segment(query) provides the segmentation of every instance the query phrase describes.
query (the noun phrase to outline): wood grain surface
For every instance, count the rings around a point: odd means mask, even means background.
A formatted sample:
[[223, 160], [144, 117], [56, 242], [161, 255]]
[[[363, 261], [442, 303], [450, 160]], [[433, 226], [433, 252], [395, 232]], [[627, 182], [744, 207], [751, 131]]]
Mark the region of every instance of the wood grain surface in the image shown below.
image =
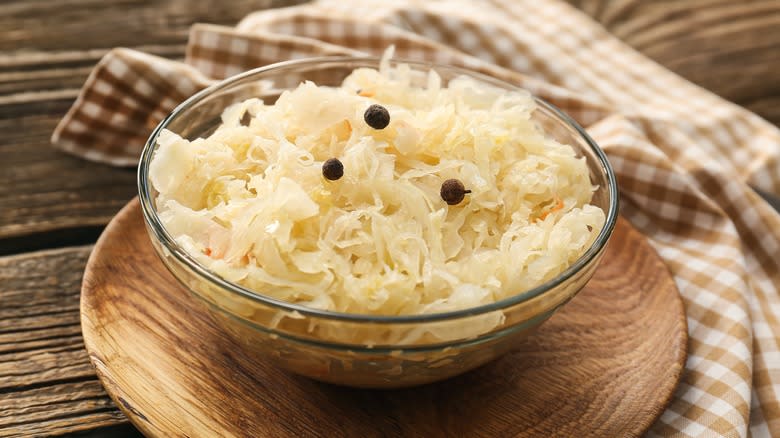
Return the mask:
[[0, 3], [0, 133], [0, 233], [0, 255], [49, 247], [94, 242], [103, 226], [136, 192], [134, 171], [117, 169], [77, 159], [53, 149], [48, 141], [53, 129], [72, 103], [85, 79], [99, 58], [113, 47], [123, 46], [174, 59], [182, 58], [189, 28], [192, 23], [203, 21], [232, 25], [251, 11], [302, 2], [298, 0], [243, 0], [223, 2], [175, 0], [145, 0], [102, 1], [88, 0], [47, 1], [7, 0]]
[[323, 384], [281, 371], [262, 357], [249, 357], [213, 323], [203, 307], [179, 285], [155, 254], [143, 224], [139, 203], [135, 199], [112, 220], [94, 250], [84, 275], [81, 309], [84, 342], [107, 390], [137, 427], [149, 436], [361, 436], [477, 436], [491, 437], [538, 436], [575, 436], [622, 437], [639, 436], [663, 410], [681, 375], [684, 366], [687, 335], [683, 306], [670, 273], [644, 237], [621, 218], [597, 272], [583, 291], [517, 348], [517, 352], [454, 379], [407, 390], [383, 391], [357, 390]]
[[[0, 133], [0, 254], [18, 254], [0, 259], [4, 276], [0, 282], [0, 312], [9, 296], [16, 296], [15, 317], [0, 319], [2, 383], [0, 387], [0, 436], [27, 434], [45, 436], [90, 429], [97, 437], [134, 435], [115, 407], [88, 419], [89, 411], [73, 408], [86, 393], [104, 401], [94, 377], [86, 378], [87, 355], [70, 354], [62, 372], [39, 372], [41, 358], [50, 361], [59, 354], [47, 348], [69, 348], [79, 342], [74, 303], [86, 253], [106, 223], [135, 193], [134, 172], [81, 161], [53, 150], [48, 143], [51, 131], [75, 98], [77, 92], [95, 62], [113, 46], [130, 47], [173, 59], [182, 58], [187, 30], [194, 21], [233, 24], [252, 9], [301, 2], [297, 0], [239, 0], [228, 2], [172, 0], [5, 0], [0, 3]], [[761, 115], [776, 124], [780, 124], [780, 3], [776, 0], [570, 0], [636, 49], [685, 77]], [[47, 293], [29, 294], [29, 300], [18, 300], [21, 282], [8, 280], [18, 276], [28, 283], [23, 290], [41, 290]], [[58, 327], [60, 340], [40, 339], [50, 327]], [[35, 359], [17, 361], [17, 351], [29, 351]], [[62, 312], [40, 311], [41, 306], [68, 309]], [[62, 251], [24, 252], [37, 249], [64, 247]], [[28, 338], [30, 328], [39, 327], [40, 333]], [[19, 266], [29, 271], [29, 277], [20, 273]]]
[[36, 436], [77, 432], [125, 422], [124, 417], [109, 399], [96, 377], [83, 344], [78, 313], [81, 277], [81, 273], [91, 250], [90, 246], [44, 251], [21, 256], [0, 258], [0, 359], [0, 436]]

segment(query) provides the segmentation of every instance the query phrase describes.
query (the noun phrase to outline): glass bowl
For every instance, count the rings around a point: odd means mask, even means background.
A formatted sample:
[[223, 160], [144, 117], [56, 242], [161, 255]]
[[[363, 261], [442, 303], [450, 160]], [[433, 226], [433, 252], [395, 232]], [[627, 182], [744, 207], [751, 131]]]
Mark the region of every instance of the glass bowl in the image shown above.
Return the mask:
[[[246, 72], [223, 81], [196, 94], [180, 105], [158, 125], [147, 142], [142, 154], [138, 174], [139, 193], [145, 222], [154, 247], [164, 264], [188, 291], [204, 303], [203, 309], [246, 351], [261, 360], [271, 360], [289, 371], [330, 383], [358, 387], [387, 388], [414, 386], [444, 379], [478, 367], [510, 351], [526, 336], [581, 290], [594, 273], [616, 223], [618, 198], [615, 176], [602, 150], [573, 120], [551, 105], [537, 99], [538, 108], [531, 117], [555, 140], [571, 145], [587, 162], [592, 183], [597, 186], [592, 202], [606, 212], [606, 223], [593, 244], [577, 261], [557, 277], [531, 290], [520, 290], [513, 296], [490, 304], [446, 313], [397, 316], [379, 316], [330, 312], [278, 300], [222, 279], [202, 265], [180, 247], [162, 225], [154, 202], [156, 194], [149, 180], [149, 167], [157, 146], [157, 139], [163, 129], [168, 129], [190, 140], [209, 135], [220, 125], [223, 108], [255, 96], [271, 104], [284, 90], [296, 87], [301, 81], [310, 80], [320, 85], [338, 86], [356, 67], [378, 68], [380, 60], [376, 58], [332, 57], [284, 62]], [[426, 86], [426, 71], [434, 67], [441, 77], [443, 86], [462, 74], [506, 90], [517, 89], [513, 85], [464, 69], [427, 63], [400, 60], [391, 62], [409, 65], [419, 86]]]

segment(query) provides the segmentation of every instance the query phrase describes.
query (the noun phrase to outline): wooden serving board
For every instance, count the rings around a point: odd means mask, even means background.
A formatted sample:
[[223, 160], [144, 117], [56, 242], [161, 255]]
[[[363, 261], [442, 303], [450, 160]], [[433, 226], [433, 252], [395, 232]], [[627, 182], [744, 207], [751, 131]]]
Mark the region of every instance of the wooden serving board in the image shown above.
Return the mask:
[[526, 340], [517, 351], [481, 368], [446, 381], [417, 388], [390, 391], [362, 390], [331, 386], [293, 375], [256, 358], [248, 357], [223, 335], [158, 260], [145, 231], [138, 201], [134, 200], [114, 218], [96, 245], [87, 266], [82, 287], [81, 318], [85, 344], [102, 383], [117, 404], [141, 431], [150, 436], [274, 436], [358, 436], [487, 436], [573, 436], [624, 437], [641, 435], [661, 414], [681, 376], [686, 356], [687, 332], [683, 306], [670, 273], [643, 236], [621, 218], [600, 267], [585, 289]]

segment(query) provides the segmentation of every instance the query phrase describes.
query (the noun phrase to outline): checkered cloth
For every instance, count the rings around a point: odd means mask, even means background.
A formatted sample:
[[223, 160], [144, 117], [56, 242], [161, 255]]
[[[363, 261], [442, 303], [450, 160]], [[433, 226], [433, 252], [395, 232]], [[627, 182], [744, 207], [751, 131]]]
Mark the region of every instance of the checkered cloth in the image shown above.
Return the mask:
[[673, 274], [685, 303], [690, 340], [686, 371], [671, 404], [649, 431], [649, 436], [780, 436], [780, 216], [749, 187], [780, 195], [780, 132], [762, 119], [678, 77], [629, 48], [584, 15], [560, 0], [428, 1], [397, 0], [393, 1], [335, 0], [250, 14], [235, 28], [199, 24], [192, 28], [184, 64], [125, 49], [116, 49], [107, 54], [90, 75], [80, 95], [52, 137], [56, 147], [89, 159], [119, 165], [134, 166], [149, 132], [177, 103], [216, 80], [259, 66], [290, 59], [333, 54], [378, 54], [393, 43], [398, 57], [423, 59], [469, 67], [517, 84], [560, 107], [579, 121], [605, 150], [618, 175], [624, 217], [649, 237]]

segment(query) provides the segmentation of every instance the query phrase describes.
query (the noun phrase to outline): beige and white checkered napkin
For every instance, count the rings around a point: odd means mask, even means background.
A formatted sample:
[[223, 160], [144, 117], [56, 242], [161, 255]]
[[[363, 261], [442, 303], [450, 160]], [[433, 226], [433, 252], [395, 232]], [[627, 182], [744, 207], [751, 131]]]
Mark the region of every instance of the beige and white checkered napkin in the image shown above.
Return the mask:
[[328, 54], [377, 54], [393, 43], [399, 57], [424, 59], [470, 67], [524, 86], [574, 116], [606, 151], [618, 175], [624, 215], [652, 241], [674, 275], [686, 305], [690, 341], [686, 372], [671, 404], [650, 431], [650, 436], [780, 436], [780, 217], [750, 189], [749, 184], [770, 193], [780, 194], [780, 132], [762, 119], [678, 77], [627, 47], [591, 20], [560, 0], [428, 1], [327, 0], [292, 8], [258, 12], [247, 17], [235, 28], [196, 24], [192, 29], [184, 64], [125, 49], [111, 51], [91, 74], [79, 98], [54, 133], [53, 142], [59, 148], [93, 160], [120, 165], [135, 165], [142, 144], [155, 124], [179, 102], [216, 79], [277, 61]]

